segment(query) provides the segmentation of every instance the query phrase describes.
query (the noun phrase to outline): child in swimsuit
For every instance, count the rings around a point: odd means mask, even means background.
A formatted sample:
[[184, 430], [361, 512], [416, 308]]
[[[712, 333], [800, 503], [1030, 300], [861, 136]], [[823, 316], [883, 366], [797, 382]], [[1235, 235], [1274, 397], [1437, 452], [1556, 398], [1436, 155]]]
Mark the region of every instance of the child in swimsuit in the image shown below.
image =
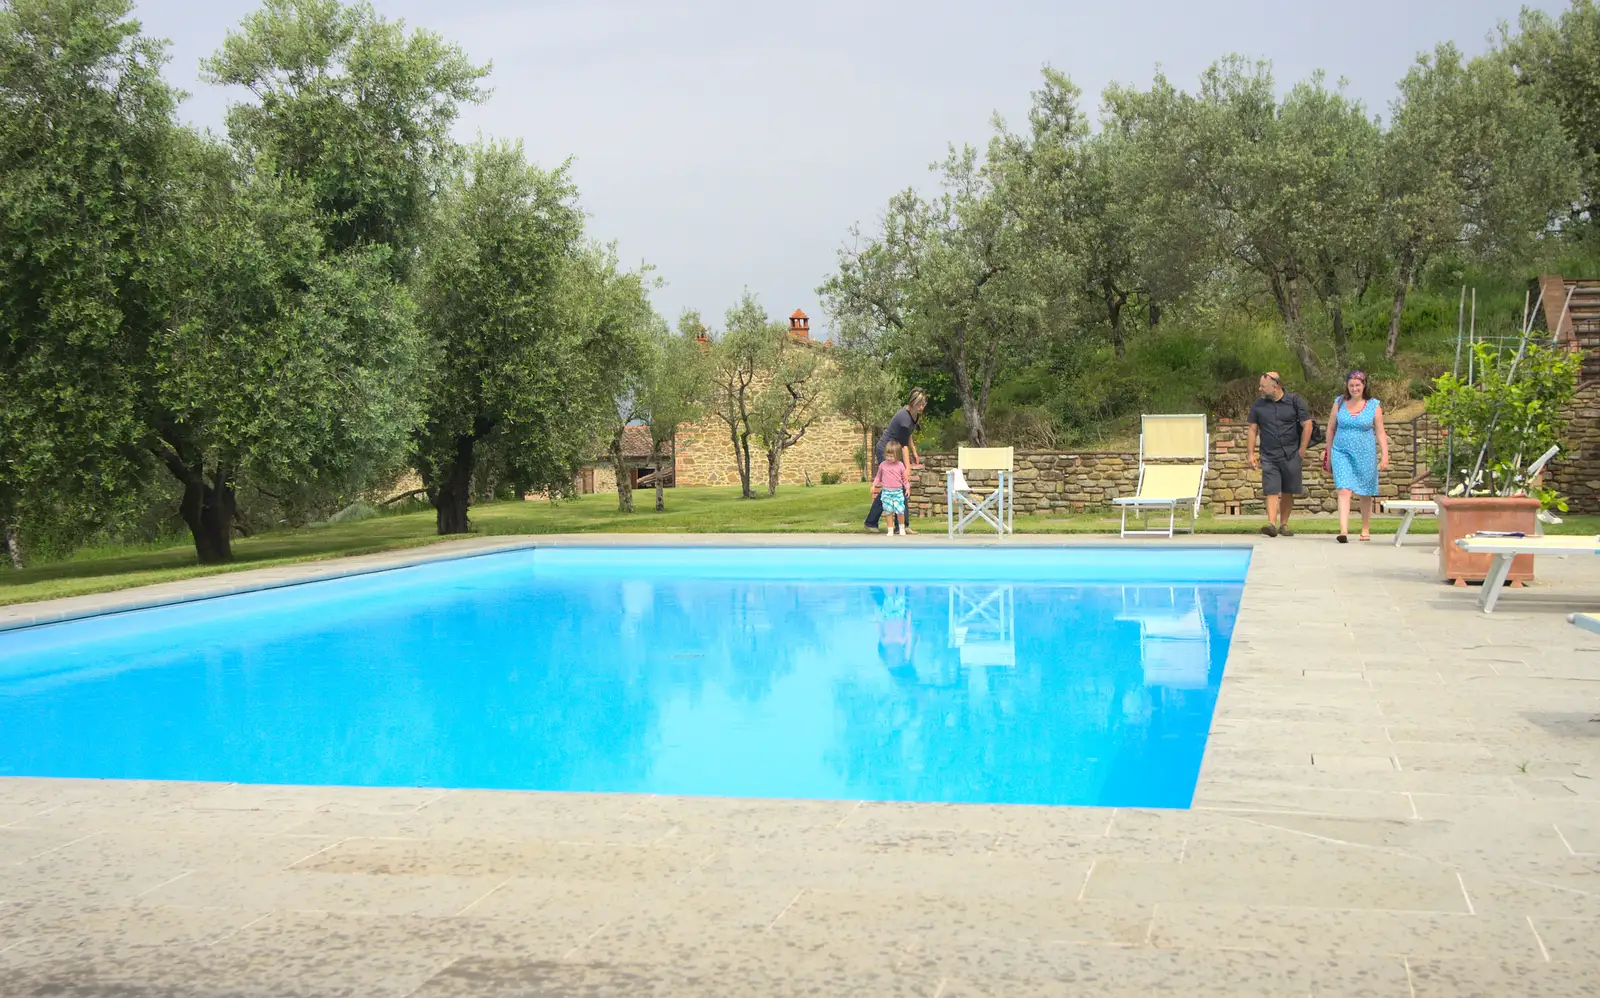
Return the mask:
[[889, 532], [891, 536], [898, 532], [902, 536], [907, 533], [907, 513], [906, 496], [909, 483], [907, 467], [903, 461], [901, 444], [890, 440], [885, 446], [884, 459], [879, 465], [873, 479], [873, 494], [881, 498], [883, 512], [889, 515]]

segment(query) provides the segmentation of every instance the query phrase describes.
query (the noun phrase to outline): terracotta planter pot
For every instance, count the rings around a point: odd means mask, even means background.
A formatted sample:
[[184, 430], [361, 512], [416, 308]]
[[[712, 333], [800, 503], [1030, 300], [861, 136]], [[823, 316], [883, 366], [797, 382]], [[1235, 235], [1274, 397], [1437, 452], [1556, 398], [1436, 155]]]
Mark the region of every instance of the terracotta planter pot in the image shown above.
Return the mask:
[[[1438, 499], [1439, 567], [1441, 579], [1463, 586], [1468, 582], [1481, 582], [1486, 578], [1492, 559], [1490, 555], [1468, 554], [1457, 547], [1455, 541], [1469, 534], [1481, 531], [1519, 531], [1531, 537], [1535, 534], [1540, 501], [1526, 497], [1488, 497], [1454, 498], [1442, 497]], [[1508, 578], [1513, 583], [1524, 583], [1533, 580], [1534, 560], [1531, 554], [1514, 558]]]

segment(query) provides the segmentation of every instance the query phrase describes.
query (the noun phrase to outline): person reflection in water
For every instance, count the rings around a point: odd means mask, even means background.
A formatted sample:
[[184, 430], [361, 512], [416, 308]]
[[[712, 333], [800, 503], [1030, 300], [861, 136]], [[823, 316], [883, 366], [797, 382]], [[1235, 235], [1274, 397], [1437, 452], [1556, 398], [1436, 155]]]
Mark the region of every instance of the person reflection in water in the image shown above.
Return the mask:
[[904, 587], [894, 586], [882, 591], [879, 603], [878, 648], [880, 657], [891, 676], [904, 682], [916, 683], [918, 677], [912, 661], [915, 639]]

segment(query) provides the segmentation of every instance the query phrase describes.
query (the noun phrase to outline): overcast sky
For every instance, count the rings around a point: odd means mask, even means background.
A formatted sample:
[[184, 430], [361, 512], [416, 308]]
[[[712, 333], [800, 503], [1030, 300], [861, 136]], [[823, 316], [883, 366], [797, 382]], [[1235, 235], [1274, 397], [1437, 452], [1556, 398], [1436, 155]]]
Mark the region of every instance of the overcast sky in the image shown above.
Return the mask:
[[[870, 229], [894, 190], [929, 183], [927, 168], [951, 142], [986, 142], [995, 111], [1020, 124], [1046, 62], [1072, 75], [1093, 112], [1108, 81], [1147, 84], [1157, 66], [1187, 90], [1207, 64], [1230, 52], [1272, 60], [1281, 87], [1320, 68], [1385, 117], [1394, 86], [1418, 52], [1450, 39], [1471, 54], [1484, 50], [1498, 22], [1517, 17], [1516, 0], [1351, 0], [1319, 5], [1297, 0], [1149, 0], [1134, 4], [1055, 0], [973, 2], [866, 0], [636, 2], [513, 0], [375, 0], [380, 14], [439, 32], [479, 62], [493, 62], [492, 98], [464, 114], [458, 135], [521, 138], [533, 160], [552, 167], [570, 156], [592, 235], [617, 242], [624, 261], [650, 261], [667, 283], [654, 297], [658, 310], [672, 319], [686, 306], [701, 309], [714, 327], [747, 285], [775, 317], [802, 308], [824, 327], [815, 288], [826, 278], [853, 222]], [[171, 40], [170, 79], [192, 95], [181, 113], [196, 124], [220, 128], [228, 95], [198, 82], [197, 64], [255, 4], [249, 0], [145, 0], [136, 10], [148, 33]]]

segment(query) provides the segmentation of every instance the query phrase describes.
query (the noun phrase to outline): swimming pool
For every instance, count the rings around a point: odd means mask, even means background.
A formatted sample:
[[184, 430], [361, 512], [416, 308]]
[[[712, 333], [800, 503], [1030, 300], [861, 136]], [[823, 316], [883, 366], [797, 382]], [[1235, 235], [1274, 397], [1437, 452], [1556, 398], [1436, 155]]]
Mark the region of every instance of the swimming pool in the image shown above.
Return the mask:
[[0, 633], [0, 775], [198, 780], [254, 783], [495, 788], [757, 797], [1187, 807], [1194, 791], [1249, 560], [1248, 550], [1184, 548], [937, 548], [557, 547], [490, 555]]

